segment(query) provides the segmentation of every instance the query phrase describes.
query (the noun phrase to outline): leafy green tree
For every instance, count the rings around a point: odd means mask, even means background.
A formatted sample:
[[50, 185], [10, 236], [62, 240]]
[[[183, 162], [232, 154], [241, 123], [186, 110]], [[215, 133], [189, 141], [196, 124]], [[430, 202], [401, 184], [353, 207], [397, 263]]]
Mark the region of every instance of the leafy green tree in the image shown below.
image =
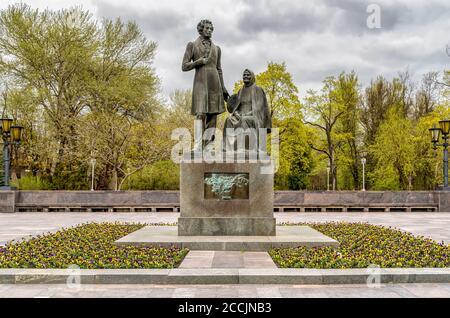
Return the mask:
[[120, 169], [123, 175], [118, 187], [119, 191], [127, 179], [134, 174], [149, 165], [159, 161], [169, 160], [171, 150], [172, 142], [170, 137], [171, 133], [171, 128], [164, 126], [163, 121], [156, 124], [153, 122], [144, 122], [133, 127], [129, 142], [129, 148], [123, 152], [123, 167], [125, 168]]
[[0, 69], [11, 84], [30, 88], [38, 104], [44, 111], [50, 125], [49, 130], [53, 133], [53, 137], [57, 142], [57, 150], [53, 167], [65, 159], [65, 155], [76, 150], [76, 133], [75, 129], [76, 121], [85, 106], [85, 91], [87, 87], [86, 77], [89, 73], [89, 64], [95, 52], [97, 43], [95, 39], [97, 35], [96, 25], [89, 13], [78, 8], [56, 11], [45, 10], [41, 11], [35, 10], [24, 4], [12, 5], [0, 12]]
[[[416, 108], [414, 94], [415, 96], [414, 86], [410, 79], [408, 71], [401, 73], [389, 82], [381, 76], [377, 77], [365, 90], [364, 94], [361, 99], [360, 110], [360, 118], [364, 133], [363, 141], [365, 150], [373, 145], [378, 134], [381, 126], [387, 119], [387, 115], [392, 111], [402, 118], [412, 118]], [[366, 169], [368, 177], [367, 180], [367, 188], [371, 189], [372, 183], [372, 178], [376, 163], [376, 159], [372, 157], [372, 152], [368, 152]]]
[[[7, 83], [8, 100], [2, 108], [25, 126], [24, 145], [21, 155], [22, 163], [32, 170], [34, 175], [38, 172], [46, 174], [55, 188], [67, 189], [88, 187], [89, 162], [92, 156], [97, 158], [98, 184], [100, 188], [118, 189], [121, 179], [150, 161], [144, 156], [136, 156], [127, 137], [143, 123], [150, 123], [162, 107], [157, 97], [159, 90], [159, 82], [152, 65], [157, 44], [147, 40], [136, 23], [105, 19], [100, 23], [94, 20], [89, 12], [74, 8], [57, 11], [46, 10], [40, 11], [20, 3], [0, 12], [0, 74]], [[130, 156], [134, 158], [126, 168], [121, 162]], [[70, 181], [73, 174], [80, 182]]]
[[337, 130], [342, 142], [337, 152], [337, 161], [339, 161], [342, 175], [340, 188], [349, 189], [356, 189], [360, 184], [360, 159], [361, 155], [360, 150], [362, 143], [361, 136], [361, 130], [359, 118], [359, 106], [360, 100], [358, 79], [355, 71], [348, 74], [341, 73], [336, 80], [336, 87], [337, 99], [341, 106], [344, 112], [342, 116], [337, 122]]
[[317, 136], [320, 136], [319, 140], [308, 140], [310, 147], [320, 153], [325, 154], [329, 161], [332, 190], [335, 190], [337, 186], [337, 151], [345, 141], [346, 136], [338, 131], [338, 120], [345, 116], [347, 109], [342, 100], [342, 96], [339, 91], [339, 80], [334, 77], [328, 77], [323, 83], [323, 87], [320, 93], [313, 91], [308, 91], [308, 95], [305, 100], [306, 101], [305, 108], [306, 112], [305, 117], [305, 123], [317, 130]]
[[412, 139], [414, 143], [415, 153], [415, 177], [413, 181], [413, 186], [415, 190], [435, 190], [437, 185], [443, 184], [443, 156], [442, 147], [435, 152], [431, 147], [429, 129], [434, 125], [438, 125], [438, 121], [446, 118], [450, 118], [450, 109], [449, 104], [444, 102], [435, 106], [433, 111], [424, 116], [420, 117], [418, 121], [415, 122], [414, 132]]
[[[189, 130], [191, 137], [191, 145], [194, 141], [194, 118], [191, 114], [192, 92], [191, 90], [175, 90], [170, 96], [170, 100], [169, 104], [167, 108], [164, 112], [161, 117], [161, 124], [171, 130], [171, 131], [178, 128], [185, 128]], [[225, 118], [226, 114], [224, 114], [217, 116], [219, 117], [217, 125], [217, 128], [222, 129], [223, 127], [223, 122], [222, 118]], [[172, 142], [172, 146], [175, 145], [176, 141]]]
[[370, 145], [374, 140], [380, 126], [386, 118], [388, 111], [391, 106], [388, 96], [389, 96], [389, 84], [381, 75], [373, 81], [370, 84], [365, 90], [364, 96], [361, 101], [361, 121], [365, 131], [365, 144]]
[[191, 90], [175, 90], [170, 96], [170, 104], [169, 108], [170, 124], [172, 124], [176, 127], [183, 127], [191, 129], [193, 126], [193, 118], [191, 114], [192, 92]]
[[361, 100], [361, 122], [365, 130], [365, 144], [370, 145], [373, 141], [381, 124], [385, 121], [390, 109], [395, 108], [398, 114], [399, 114], [405, 118], [409, 116], [413, 108], [413, 94], [412, 85], [409, 79], [409, 74], [406, 72], [400, 74], [390, 82], [389, 82], [381, 76], [377, 77], [365, 90], [365, 93]]
[[314, 166], [314, 163], [312, 159], [311, 149], [306, 141], [310, 138], [310, 131], [308, 131], [301, 120], [296, 118], [290, 118], [282, 121], [284, 132], [280, 142], [280, 164], [278, 172], [275, 175], [275, 189], [282, 190], [288, 189], [291, 190], [299, 190], [309, 188], [309, 175]]
[[436, 152], [431, 148], [430, 137], [428, 129], [442, 119], [450, 117], [450, 108], [446, 104], [436, 106], [435, 110], [417, 120], [405, 118], [394, 109], [390, 110], [386, 121], [380, 126], [379, 131], [372, 146], [369, 147], [372, 157], [375, 161], [375, 169], [370, 173], [375, 190], [433, 190], [443, 181], [442, 170], [442, 152], [440, 149]]
[[381, 124], [377, 135], [374, 142], [369, 148], [371, 154], [375, 161], [375, 168], [371, 174], [373, 182], [373, 188], [376, 190], [393, 190], [412, 189], [412, 180], [415, 173], [414, 169], [415, 151], [414, 144], [411, 139], [413, 128], [412, 122], [398, 113], [395, 109], [390, 109], [386, 121]]
[[[133, 151], [133, 143], [137, 142], [133, 132], [141, 125], [148, 125], [151, 119], [161, 106], [157, 96], [159, 89], [159, 81], [151, 66], [156, 48], [156, 44], [147, 40], [135, 22], [124, 23], [119, 18], [115, 21], [105, 19], [99, 31], [99, 50], [90, 66], [87, 106], [91, 111], [85, 122], [91, 133], [85, 134], [83, 140], [87, 144], [85, 156], [97, 158], [99, 170], [98, 187], [118, 190], [123, 180], [158, 158], [152, 158], [149, 153], [136, 157], [137, 151], [133, 152], [133, 160], [128, 160], [131, 156], [126, 151]], [[146, 147], [140, 150], [144, 154], [150, 147]]]
[[[256, 84], [261, 87], [265, 91], [272, 117], [274, 121], [281, 120], [287, 118], [295, 117], [299, 118], [301, 115], [301, 104], [298, 95], [298, 89], [294, 82], [291, 74], [287, 71], [287, 67], [285, 63], [281, 63], [269, 62], [266, 70], [263, 72], [256, 75]], [[242, 79], [234, 84], [234, 91], [237, 92], [243, 85]]]
[[130, 177], [124, 184], [123, 189], [130, 190], [179, 190], [179, 166], [170, 160], [163, 160], [147, 166], [143, 169]]

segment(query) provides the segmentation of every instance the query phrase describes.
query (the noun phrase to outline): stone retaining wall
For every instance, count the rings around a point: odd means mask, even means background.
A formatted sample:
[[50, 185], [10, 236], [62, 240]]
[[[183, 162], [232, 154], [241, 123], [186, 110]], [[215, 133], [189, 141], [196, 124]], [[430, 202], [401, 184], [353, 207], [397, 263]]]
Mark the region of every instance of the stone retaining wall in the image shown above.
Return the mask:
[[[330, 284], [369, 284], [380, 283], [385, 284], [394, 283], [450, 283], [450, 268], [380, 268], [374, 274], [374, 269], [300, 269], [268, 268], [256, 269], [234, 268], [210, 268], [188, 269], [177, 268], [173, 269], [82, 269], [75, 272], [69, 269], [0, 269], [0, 284], [66, 284], [74, 276], [79, 278], [79, 284], [167, 284], [171, 285], [186, 284], [296, 284], [311, 284], [315, 285]], [[377, 278], [378, 282], [373, 279]]]
[[[0, 212], [173, 212], [179, 212], [179, 191], [173, 191], [41, 191], [0, 191]], [[394, 212], [450, 212], [450, 192], [436, 191], [419, 191], [415, 192], [399, 191], [328, 191], [274, 191], [274, 211], [285, 212]]]

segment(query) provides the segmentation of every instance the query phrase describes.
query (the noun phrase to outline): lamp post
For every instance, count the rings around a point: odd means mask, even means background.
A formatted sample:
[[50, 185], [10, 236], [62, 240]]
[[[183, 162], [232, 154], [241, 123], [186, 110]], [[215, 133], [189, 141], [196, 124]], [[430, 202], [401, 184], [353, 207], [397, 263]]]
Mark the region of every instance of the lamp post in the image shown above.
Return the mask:
[[367, 151], [364, 149], [362, 149], [360, 153], [361, 162], [362, 166], [362, 191], [366, 191], [365, 182], [365, 166], [367, 162]]
[[331, 190], [330, 189], [330, 173], [331, 167], [329, 162], [328, 161], [327, 168], [327, 191]]
[[4, 177], [3, 186], [0, 187], [0, 190], [15, 190], [15, 188], [9, 185], [10, 178], [10, 174], [11, 158], [10, 159], [11, 146], [19, 146], [21, 139], [22, 132], [23, 128], [22, 126], [12, 125], [13, 120], [8, 118], [1, 118], [1, 132], [3, 143], [3, 159]]
[[91, 176], [91, 191], [92, 191], [96, 190], [94, 188], [95, 170], [95, 166], [96, 160], [97, 159], [93, 158], [91, 160], [92, 171]]
[[[446, 119], [448, 120], [443, 120], [439, 121], [439, 128], [434, 125], [434, 127], [429, 129], [431, 134], [432, 144], [433, 149], [436, 150], [438, 146], [443, 146], [443, 168], [444, 184], [442, 190], [450, 191], [449, 183], [448, 170], [448, 148], [449, 144], [448, 142], [450, 130], [450, 120]], [[443, 144], [439, 144], [439, 138], [442, 133]]]
[[362, 191], [366, 191], [365, 186], [365, 169], [366, 159], [364, 156], [362, 159], [361, 157], [362, 169]]

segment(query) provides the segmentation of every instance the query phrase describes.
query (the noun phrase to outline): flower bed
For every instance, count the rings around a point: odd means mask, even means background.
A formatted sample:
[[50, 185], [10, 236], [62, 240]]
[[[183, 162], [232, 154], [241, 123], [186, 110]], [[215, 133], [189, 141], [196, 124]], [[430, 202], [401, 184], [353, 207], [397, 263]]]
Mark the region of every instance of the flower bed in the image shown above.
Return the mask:
[[[99, 223], [89, 223], [55, 232], [37, 236], [26, 241], [9, 243], [4, 247], [0, 247], [0, 268], [66, 268], [73, 264], [85, 269], [105, 268], [114, 269], [125, 268], [173, 268], [179, 265], [187, 253], [188, 249], [123, 246], [117, 246], [112, 244], [118, 239], [141, 228], [147, 224]], [[427, 238], [415, 236], [396, 229], [362, 223], [331, 222], [327, 223], [296, 224], [297, 225], [307, 225], [340, 242], [339, 248], [328, 247], [308, 248], [304, 247], [294, 248], [279, 248], [270, 250], [269, 254], [280, 268], [365, 268], [371, 265], [378, 265], [385, 268], [402, 267], [450, 267], [450, 245], [439, 243]]]
[[328, 247], [308, 248], [303, 247], [295, 248], [278, 248], [268, 251], [272, 258], [279, 267], [286, 268], [365, 268], [371, 265], [377, 265], [384, 268], [403, 267], [450, 267], [450, 245], [439, 243], [427, 238], [415, 236], [396, 229], [362, 223], [329, 222], [329, 223], [295, 224], [299, 225], [308, 225], [324, 234], [337, 240], [341, 245], [337, 248]]
[[128, 268], [173, 268], [179, 265], [187, 253], [187, 249], [122, 246], [116, 246], [112, 244], [118, 239], [145, 226], [145, 224], [99, 223], [88, 223], [75, 227], [61, 230], [57, 232], [37, 236], [26, 241], [9, 243], [4, 247], [0, 247], [0, 268], [66, 268], [71, 265], [76, 265], [81, 268], [90, 269], [107, 268], [111, 269]]

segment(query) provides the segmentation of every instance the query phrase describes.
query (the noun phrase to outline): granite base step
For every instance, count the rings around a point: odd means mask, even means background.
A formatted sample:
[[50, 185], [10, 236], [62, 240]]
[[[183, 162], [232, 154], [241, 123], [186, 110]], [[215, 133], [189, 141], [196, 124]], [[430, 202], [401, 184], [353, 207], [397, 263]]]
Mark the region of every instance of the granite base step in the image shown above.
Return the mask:
[[186, 248], [190, 250], [237, 251], [267, 251], [273, 248], [284, 248], [305, 246], [308, 247], [331, 246], [336, 247], [340, 244], [335, 240], [315, 230], [308, 226], [276, 226], [276, 236], [179, 236], [175, 226], [146, 226], [116, 241], [115, 245], [149, 246]]

